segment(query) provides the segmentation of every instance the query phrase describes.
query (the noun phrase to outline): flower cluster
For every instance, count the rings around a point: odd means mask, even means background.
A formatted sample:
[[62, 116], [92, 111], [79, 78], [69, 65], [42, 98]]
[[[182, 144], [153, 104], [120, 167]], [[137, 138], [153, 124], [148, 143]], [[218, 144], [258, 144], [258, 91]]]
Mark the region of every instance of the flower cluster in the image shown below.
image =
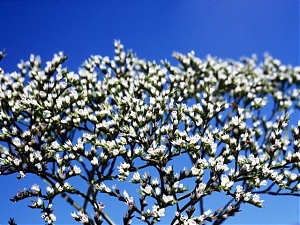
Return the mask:
[[[169, 209], [175, 209], [176, 213], [170, 224], [197, 224], [214, 221], [221, 222], [240, 211], [241, 203], [262, 207], [261, 194], [288, 195], [300, 196], [300, 178], [297, 173], [300, 168], [300, 120], [294, 117], [300, 113], [300, 67], [282, 66], [279, 60], [266, 55], [263, 62], [257, 64], [255, 56], [238, 61], [217, 59], [210, 56], [203, 60], [196, 57], [194, 51], [187, 54], [173, 53], [180, 65], [174, 66], [168, 61], [163, 61], [159, 64], [140, 59], [131, 51], [124, 52], [124, 47], [119, 41], [115, 41], [115, 55], [112, 59], [98, 55], [92, 56], [84, 62], [78, 73], [70, 71], [63, 65], [67, 59], [61, 51], [43, 67], [39, 56], [31, 55], [29, 61], [18, 63], [18, 71], [7, 73], [0, 68], [0, 175], [17, 174], [17, 179], [26, 179], [26, 174], [30, 173], [40, 177], [47, 183], [46, 193], [42, 192], [38, 184], [17, 193], [11, 200], [16, 201], [33, 198], [30, 208], [42, 210], [42, 217], [48, 225], [59, 220], [53, 213], [52, 205], [58, 195], [62, 196], [77, 210], [70, 215], [78, 222], [84, 224], [102, 224], [103, 220], [110, 224], [114, 224], [107, 213], [109, 209], [103, 196], [107, 196], [128, 205], [123, 217], [123, 224], [131, 224], [138, 219], [150, 225], [163, 220]], [[203, 200], [217, 192], [231, 196], [230, 202], [214, 212], [202, 205]], [[116, 185], [111, 188], [106, 184], [113, 181], [120, 185], [127, 184], [122, 193]], [[82, 207], [74, 202], [72, 195], [81, 196], [84, 200]], [[94, 216], [87, 212], [88, 205], [94, 209]], [[80, 189], [79, 181], [87, 190]], [[0, 51], [0, 60], [6, 55]]]

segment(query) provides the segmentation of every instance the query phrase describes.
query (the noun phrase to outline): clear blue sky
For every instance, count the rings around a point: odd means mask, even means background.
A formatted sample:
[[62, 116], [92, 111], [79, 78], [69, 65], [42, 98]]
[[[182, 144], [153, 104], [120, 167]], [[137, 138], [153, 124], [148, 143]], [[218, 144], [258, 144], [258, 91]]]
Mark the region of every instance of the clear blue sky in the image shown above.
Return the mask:
[[[284, 64], [299, 65], [299, 0], [272, 0], [176, 1], [75, 1], [46, 0], [42, 1], [23, 1], [0, 1], [0, 49], [6, 48], [7, 56], [0, 64], [7, 73], [17, 70], [16, 64], [22, 59], [26, 61], [31, 53], [41, 56], [44, 63], [52, 58], [53, 54], [59, 51], [63, 51], [70, 57], [66, 64], [70, 69], [76, 71], [83, 61], [93, 54], [113, 56], [113, 39], [120, 39], [127, 49], [133, 49], [139, 57], [158, 61], [166, 58], [171, 60], [171, 54], [175, 51], [186, 53], [194, 49], [198, 57], [203, 58], [208, 54], [223, 58], [231, 58], [236, 60], [243, 56], [250, 56], [254, 52], [261, 60], [264, 53], [268, 52], [273, 56], [280, 59]], [[242, 212], [235, 217], [229, 220], [224, 224], [295, 224], [299, 221], [299, 200], [286, 197], [264, 197], [266, 208], [262, 209], [257, 209], [252, 206], [242, 206]], [[21, 182], [12, 177], [0, 177], [0, 224], [5, 224], [10, 216], [15, 217], [20, 224], [30, 224], [43, 223], [42, 219], [36, 220], [40, 213], [26, 207], [30, 202], [11, 203], [8, 199], [24, 187], [29, 187], [37, 180], [29, 179]], [[57, 224], [68, 223], [73, 223], [69, 210], [65, 214], [58, 204], [55, 213], [58, 217]], [[218, 198], [214, 198], [210, 204], [218, 206]], [[113, 214], [120, 220], [122, 213]], [[119, 208], [111, 208], [109, 212]]]

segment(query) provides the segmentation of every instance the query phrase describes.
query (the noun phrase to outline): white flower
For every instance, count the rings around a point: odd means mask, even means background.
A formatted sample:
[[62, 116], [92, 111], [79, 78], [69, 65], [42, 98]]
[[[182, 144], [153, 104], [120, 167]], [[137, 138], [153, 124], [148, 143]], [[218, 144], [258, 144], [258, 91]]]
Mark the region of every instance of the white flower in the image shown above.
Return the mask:
[[135, 172], [133, 175], [133, 178], [132, 179], [136, 181], [140, 181], [140, 176], [139, 172]]
[[119, 150], [117, 149], [113, 149], [112, 153], [113, 153], [114, 156], [117, 156], [119, 154]]
[[48, 222], [46, 223], [51, 224], [55, 221], [56, 221], [56, 216], [55, 215], [51, 213], [49, 216], [48, 213], [44, 213], [44, 215], [43, 213], [41, 217], [46, 221], [44, 222]]
[[254, 166], [258, 164], [259, 162], [259, 158], [254, 156], [255, 155], [251, 154], [249, 156], [250, 163], [251, 161], [251, 166]]
[[[23, 178], [25, 177], [25, 173], [22, 171], [18, 172], [20, 173], [20, 177]], [[1, 173], [0, 172], [0, 174], [1, 174]]]
[[63, 187], [57, 182], [55, 185], [55, 188], [59, 191], [57, 192], [62, 192], [63, 191]]
[[16, 166], [20, 165], [21, 161], [19, 158], [15, 158], [14, 161], [14, 163]]
[[13, 143], [16, 147], [20, 147], [21, 146], [21, 142], [19, 138], [14, 138], [12, 142], [13, 142]]
[[216, 158], [210, 157], [208, 161], [212, 167], [213, 166], [214, 166], [216, 162], [215, 159]]
[[89, 221], [89, 219], [87, 215], [86, 214], [82, 214], [80, 219], [80, 223], [85, 224], [83, 223], [88, 223]]
[[40, 192], [40, 190], [39, 185], [35, 184], [33, 186], [32, 184], [31, 190], [34, 192], [32, 193], [38, 194], [36, 193]]
[[200, 173], [200, 169], [199, 169], [194, 166], [191, 168], [191, 172], [193, 176], [194, 174], [194, 176], [199, 174]]
[[260, 196], [258, 194], [254, 194], [252, 197], [253, 204], [254, 203], [259, 203], [259, 204], [263, 202], [265, 200], [260, 200]]
[[145, 188], [140, 187], [142, 188], [140, 189], [146, 193], [146, 194], [150, 195], [152, 191], [152, 187], [151, 186], [147, 184]]
[[155, 193], [157, 196], [161, 194], [161, 191], [159, 187], [156, 187], [155, 189]]
[[172, 166], [168, 166], [167, 168], [164, 168], [164, 171], [167, 173], [165, 174], [170, 174], [173, 169]]
[[130, 164], [125, 162], [124, 162], [120, 164], [121, 165], [117, 167], [119, 172], [119, 173], [123, 174], [127, 172], [130, 167]]
[[236, 193], [242, 193], [243, 191], [243, 186], [239, 185], [236, 187]]
[[179, 185], [179, 181], [177, 181], [173, 184], [173, 188], [176, 188], [176, 190], [179, 186], [180, 185], [182, 188], [182, 184], [180, 184]]
[[159, 181], [158, 178], [155, 177], [152, 181], [152, 184], [156, 186], [159, 185]]
[[293, 173], [291, 173], [289, 178], [293, 181], [297, 179], [297, 174]]
[[206, 187], [206, 184], [205, 183], [201, 183], [197, 186], [196, 191], [196, 197], [199, 198], [203, 195]]
[[222, 163], [224, 162], [218, 162], [216, 165], [216, 170], [219, 171], [225, 171], [229, 170], [228, 166], [225, 164]]
[[165, 208], [161, 208], [163, 209], [159, 209], [157, 213], [159, 217], [161, 217], [165, 216]]
[[51, 195], [52, 194], [54, 193], [54, 189], [50, 187], [46, 187], [47, 191], [47, 193]]
[[38, 198], [37, 201], [37, 205], [38, 207], [42, 207], [43, 203], [42, 199], [40, 198]]
[[63, 186], [65, 186], [63, 187], [67, 189], [71, 187], [69, 183], [67, 182], [65, 182]]
[[224, 173], [221, 177], [221, 186], [222, 186], [226, 189], [230, 188], [234, 183], [232, 180], [231, 182], [227, 175], [224, 175]]
[[73, 170], [76, 175], [80, 174], [81, 172], [80, 166], [79, 168], [77, 165], [74, 165]]
[[98, 159], [94, 156], [92, 160], [91, 159], [91, 164], [95, 166], [98, 165]]
[[266, 186], [267, 185], [267, 181], [265, 180], [264, 180], [260, 182], [260, 186]]
[[50, 214], [49, 216], [52, 222], [56, 221], [56, 216], [54, 214]]
[[168, 196], [164, 194], [163, 194], [162, 198], [163, 202], [168, 203], [172, 201], [173, 201], [174, 197], [172, 196]]
[[159, 206], [155, 205], [153, 205], [152, 208], [152, 212], [154, 215], [154, 217], [161, 217], [165, 216], [165, 208], [159, 208]]

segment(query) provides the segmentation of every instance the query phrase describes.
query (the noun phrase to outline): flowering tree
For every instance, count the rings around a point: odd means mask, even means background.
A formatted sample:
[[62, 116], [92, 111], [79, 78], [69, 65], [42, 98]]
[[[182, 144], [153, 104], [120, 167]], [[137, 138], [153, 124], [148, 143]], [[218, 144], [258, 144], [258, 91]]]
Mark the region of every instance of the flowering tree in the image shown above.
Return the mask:
[[[123, 224], [130, 224], [133, 219], [138, 219], [147, 224], [157, 223], [169, 212], [173, 218], [169, 224], [200, 224], [206, 222], [220, 224], [240, 211], [241, 203], [262, 207], [263, 201], [260, 194], [285, 195], [299, 196], [300, 186], [299, 165], [300, 159], [300, 121], [290, 120], [300, 110], [300, 67], [281, 66], [280, 61], [266, 55], [262, 63], [257, 66], [255, 57], [242, 59], [238, 62], [230, 60], [224, 61], [209, 57], [205, 60], [198, 59], [192, 51], [186, 55], [173, 53], [180, 65], [173, 66], [165, 60], [159, 64], [142, 60], [130, 51], [124, 52], [122, 43], [115, 41], [115, 58], [95, 56], [84, 62], [77, 74], [62, 66], [67, 58], [60, 52], [43, 68], [39, 57], [31, 55], [29, 61], [18, 63], [19, 72], [6, 73], [0, 68], [1, 89], [0, 94], [0, 138], [1, 144], [0, 175], [17, 174], [17, 179], [26, 179], [26, 174], [33, 174], [43, 179], [47, 185], [45, 190], [36, 184], [18, 191], [10, 200], [16, 202], [30, 198], [32, 209], [40, 209], [46, 223], [53, 224], [56, 219], [53, 205], [57, 196], [61, 196], [74, 207], [75, 212], [70, 212], [74, 219], [83, 224], [115, 224], [107, 213], [103, 196], [107, 195], [128, 206], [123, 215]], [[216, 192], [223, 193], [230, 198], [227, 204], [211, 209], [205, 208], [204, 200]], [[74, 199], [74, 195], [84, 199], [84, 203], [80, 206]], [[126, 182], [126, 190], [118, 188]], [[88, 207], [93, 208], [93, 213], [88, 213]], [[115, 185], [111, 186], [109, 181], [114, 181]], [[16, 224], [12, 218], [9, 224]], [[1, 52], [1, 60], [5, 54]]]

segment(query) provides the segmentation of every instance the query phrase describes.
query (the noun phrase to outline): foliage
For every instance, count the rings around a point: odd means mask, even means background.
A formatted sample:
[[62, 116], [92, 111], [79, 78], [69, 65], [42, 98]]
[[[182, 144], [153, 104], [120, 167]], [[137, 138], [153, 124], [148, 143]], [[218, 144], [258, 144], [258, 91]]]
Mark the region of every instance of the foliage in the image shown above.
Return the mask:
[[[105, 221], [110, 224], [115, 224], [105, 212], [105, 202], [101, 203], [104, 194], [117, 199], [128, 206], [123, 218], [124, 224], [130, 224], [134, 217], [148, 224], [159, 222], [171, 206], [176, 212], [170, 224], [199, 224], [207, 221], [218, 224], [239, 212], [242, 202], [262, 208], [263, 204], [259, 194], [288, 195], [299, 196], [300, 184], [299, 170], [300, 152], [300, 121], [289, 120], [292, 115], [299, 113], [300, 67], [283, 66], [278, 60], [266, 55], [262, 63], [257, 66], [255, 56], [237, 61], [216, 59], [209, 56], [204, 60], [197, 58], [192, 51], [186, 55], [173, 53], [180, 65], [174, 66], [165, 60], [159, 64], [140, 59], [130, 51], [124, 52], [122, 43], [115, 41], [115, 58], [95, 56], [84, 62], [77, 74], [62, 66], [68, 58], [59, 52], [43, 69], [39, 56], [30, 55], [30, 61], [18, 63], [19, 72], [6, 73], [1, 68], [0, 75], [1, 84], [0, 97], [0, 139], [1, 143], [0, 175], [18, 174], [18, 179], [25, 179], [27, 174], [34, 174], [44, 180], [48, 186], [43, 191], [37, 183], [20, 191], [10, 200], [17, 202], [28, 198], [34, 199], [29, 207], [41, 210], [46, 223], [51, 224], [57, 220], [52, 207], [57, 196], [62, 195], [77, 211], [70, 213], [74, 219], [83, 224], [101, 224]], [[224, 193], [232, 199], [222, 208], [206, 209], [202, 201], [216, 192]], [[73, 196], [79, 196], [86, 201], [80, 206], [74, 201]], [[127, 182], [126, 190], [120, 191], [118, 185]], [[87, 206], [93, 207], [94, 215], [88, 215]], [[107, 183], [113, 180], [118, 183], [111, 188]], [[177, 159], [185, 163], [175, 163]], [[12, 218], [9, 224], [15, 224]]]

